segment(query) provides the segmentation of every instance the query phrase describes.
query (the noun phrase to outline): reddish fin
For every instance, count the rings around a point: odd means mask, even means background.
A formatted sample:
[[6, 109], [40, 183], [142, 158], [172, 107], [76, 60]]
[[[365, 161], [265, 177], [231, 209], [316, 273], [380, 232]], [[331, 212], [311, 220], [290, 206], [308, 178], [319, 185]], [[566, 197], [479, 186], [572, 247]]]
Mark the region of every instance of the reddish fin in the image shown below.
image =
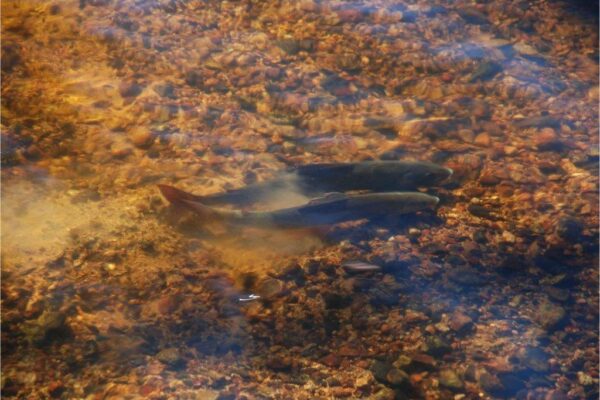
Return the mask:
[[172, 186], [160, 184], [158, 186], [162, 194], [171, 204], [178, 205], [188, 206], [185, 201], [198, 201], [199, 197], [176, 188]]
[[172, 205], [186, 208], [198, 214], [206, 220], [220, 220], [225, 217], [218, 211], [202, 204], [197, 200], [202, 198], [200, 197], [186, 192], [171, 186], [159, 184], [158, 186], [162, 194]]

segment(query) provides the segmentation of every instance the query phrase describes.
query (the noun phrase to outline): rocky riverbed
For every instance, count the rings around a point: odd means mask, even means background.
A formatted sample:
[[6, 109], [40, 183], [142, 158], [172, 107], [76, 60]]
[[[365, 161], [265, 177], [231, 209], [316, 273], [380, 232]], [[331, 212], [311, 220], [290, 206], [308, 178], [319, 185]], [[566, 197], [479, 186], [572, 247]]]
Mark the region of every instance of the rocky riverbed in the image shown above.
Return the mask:
[[[2, 398], [167, 399], [596, 399], [598, 390], [598, 19], [593, 7], [562, 1], [300, 1], [98, 0], [24, 2], [2, 1]], [[453, 169], [452, 179], [427, 191], [441, 198], [439, 209], [395, 219], [351, 222], [320, 230], [228, 229], [222, 226], [206, 226], [162, 200], [155, 184], [169, 184], [197, 194], [209, 194], [265, 180], [290, 166], [319, 162], [351, 162], [371, 159], [429, 160]]]

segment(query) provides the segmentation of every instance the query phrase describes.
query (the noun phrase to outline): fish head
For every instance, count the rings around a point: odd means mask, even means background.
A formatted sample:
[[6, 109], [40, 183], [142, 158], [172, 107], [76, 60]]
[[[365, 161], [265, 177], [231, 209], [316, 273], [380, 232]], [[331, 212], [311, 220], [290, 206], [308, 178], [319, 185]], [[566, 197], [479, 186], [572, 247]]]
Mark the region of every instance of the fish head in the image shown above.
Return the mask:
[[453, 173], [452, 169], [428, 162], [419, 162], [412, 164], [410, 169], [406, 174], [406, 178], [417, 186], [424, 187], [434, 186], [448, 179]]

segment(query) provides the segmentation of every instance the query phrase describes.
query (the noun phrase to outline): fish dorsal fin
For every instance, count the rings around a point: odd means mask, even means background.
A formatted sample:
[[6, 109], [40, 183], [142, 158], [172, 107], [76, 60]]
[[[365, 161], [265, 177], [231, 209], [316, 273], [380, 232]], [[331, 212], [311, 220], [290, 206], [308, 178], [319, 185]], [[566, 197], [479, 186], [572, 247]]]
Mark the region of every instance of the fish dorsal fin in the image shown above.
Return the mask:
[[309, 201], [308, 205], [317, 205], [327, 203], [333, 201], [345, 199], [348, 197], [344, 194], [339, 192], [331, 192], [325, 194], [321, 197], [315, 198]]

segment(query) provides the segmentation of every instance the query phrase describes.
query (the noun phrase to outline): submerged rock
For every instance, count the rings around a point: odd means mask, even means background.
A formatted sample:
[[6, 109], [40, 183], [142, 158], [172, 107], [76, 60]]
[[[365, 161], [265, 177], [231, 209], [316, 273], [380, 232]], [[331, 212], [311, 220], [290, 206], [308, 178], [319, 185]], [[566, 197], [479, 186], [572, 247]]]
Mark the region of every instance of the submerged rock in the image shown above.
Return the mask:
[[460, 377], [454, 370], [449, 369], [445, 369], [440, 371], [439, 380], [440, 384], [445, 387], [455, 390], [459, 390], [463, 388], [464, 384]]
[[300, 50], [300, 45], [298, 40], [292, 39], [281, 39], [274, 42], [280, 48], [286, 53], [290, 55], [292, 55], [297, 54]]
[[564, 217], [561, 217], [558, 221], [556, 229], [556, 232], [558, 236], [567, 241], [575, 243], [580, 240], [583, 229], [583, 225], [581, 221], [575, 218], [568, 216]]
[[123, 82], [119, 87], [119, 93], [120, 93], [122, 97], [136, 97], [140, 94], [142, 93], [143, 87], [135, 82]]
[[284, 289], [284, 284], [280, 280], [276, 279], [266, 279], [259, 285], [258, 292], [263, 299], [269, 300], [273, 299], [282, 293]]
[[66, 323], [66, 316], [63, 312], [46, 310], [35, 320], [27, 323], [23, 326], [22, 330], [29, 342], [37, 346], [41, 346], [55, 339], [65, 338], [68, 334], [69, 329]]
[[168, 348], [162, 350], [156, 355], [157, 359], [163, 363], [167, 364], [171, 366], [177, 366], [184, 362], [178, 349], [172, 347]]
[[565, 309], [558, 305], [549, 301], [545, 300], [540, 303], [536, 309], [533, 318], [535, 321], [545, 329], [550, 331], [555, 329], [562, 323], [566, 316], [566, 312]]
[[290, 371], [292, 367], [293, 361], [291, 357], [283, 355], [275, 355], [268, 358], [266, 362], [266, 366], [274, 371], [278, 371], [282, 372], [286, 371]]
[[468, 81], [472, 83], [478, 81], [486, 81], [491, 79], [499, 73], [502, 72], [502, 67], [499, 63], [492, 61], [484, 61], [478, 66], [468, 79]]
[[144, 127], [135, 127], [129, 132], [129, 136], [131, 141], [136, 147], [141, 148], [145, 148], [149, 147], [152, 143], [154, 138], [151, 131]]
[[473, 321], [470, 316], [460, 311], [457, 311], [450, 315], [448, 326], [454, 331], [458, 333], [465, 332], [469, 330], [473, 327]]
[[536, 146], [539, 150], [546, 151], [560, 151], [564, 148], [564, 144], [554, 129], [550, 127], [542, 128], [534, 137], [534, 142]]
[[386, 362], [379, 361], [375, 361], [371, 367], [371, 371], [376, 379], [381, 382], [386, 383], [392, 386], [403, 386], [409, 384], [409, 377], [407, 373], [400, 369], [395, 367], [391, 364]]
[[521, 360], [524, 365], [529, 368], [537, 372], [544, 372], [548, 371], [549, 367], [549, 356], [544, 351], [537, 347], [528, 346], [523, 353]]
[[392, 368], [387, 371], [385, 378], [388, 383], [392, 386], [398, 387], [401, 386], [405, 386], [409, 385], [410, 380], [407, 373], [399, 369], [395, 368]]

